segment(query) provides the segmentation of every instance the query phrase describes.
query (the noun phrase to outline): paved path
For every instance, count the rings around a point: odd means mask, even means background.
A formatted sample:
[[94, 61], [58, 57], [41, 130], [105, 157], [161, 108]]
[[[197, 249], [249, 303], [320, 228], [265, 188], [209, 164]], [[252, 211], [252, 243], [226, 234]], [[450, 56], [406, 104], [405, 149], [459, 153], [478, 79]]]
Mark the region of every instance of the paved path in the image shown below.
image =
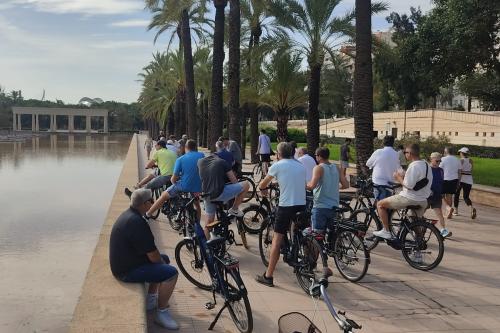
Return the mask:
[[[455, 217], [448, 225], [454, 236], [445, 242], [445, 253], [441, 266], [430, 272], [423, 272], [410, 268], [398, 251], [393, 250], [384, 244], [379, 245], [371, 254], [372, 261], [367, 274], [361, 282], [356, 284], [347, 282], [337, 272], [330, 280], [329, 293], [338, 309], [346, 310], [357, 322], [363, 324], [363, 332], [500, 332], [500, 256], [498, 239], [500, 231], [500, 210], [478, 205], [478, 219], [473, 222], [466, 216]], [[302, 312], [314, 321], [323, 332], [339, 332], [322, 301], [317, 303], [318, 311], [314, 312], [315, 304], [299, 287], [290, 267], [280, 261], [275, 277], [276, 287], [270, 288], [257, 284], [254, 280], [255, 275], [263, 272], [264, 268], [259, 257], [257, 237], [249, 236], [250, 250], [233, 246], [229, 251], [239, 259], [242, 275], [248, 290], [254, 318], [254, 332], [278, 332], [277, 321], [282, 314], [292, 311]], [[213, 310], [205, 310], [204, 304], [211, 300], [211, 293], [194, 288], [181, 274], [178, 285], [170, 303], [172, 313], [181, 325], [181, 332], [206, 332], [220, 305]], [[152, 224], [158, 247], [173, 259], [173, 251], [180, 237], [162, 217]], [[238, 332], [226, 311], [213, 332]], [[158, 327], [150, 319], [149, 332], [169, 332]], [[334, 263], [330, 260], [330, 265], [334, 268]]]

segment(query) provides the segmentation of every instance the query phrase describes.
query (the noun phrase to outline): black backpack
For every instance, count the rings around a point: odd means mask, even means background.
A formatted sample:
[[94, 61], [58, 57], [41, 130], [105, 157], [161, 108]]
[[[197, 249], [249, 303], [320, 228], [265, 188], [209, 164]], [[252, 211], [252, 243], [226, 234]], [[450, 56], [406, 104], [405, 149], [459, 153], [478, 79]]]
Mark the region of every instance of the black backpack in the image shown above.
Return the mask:
[[428, 174], [429, 167], [426, 161], [423, 162], [426, 164], [426, 171], [425, 178], [421, 179], [422, 180], [417, 181], [413, 189], [415, 191], [421, 190], [423, 188], [429, 183], [429, 179], [427, 178]]

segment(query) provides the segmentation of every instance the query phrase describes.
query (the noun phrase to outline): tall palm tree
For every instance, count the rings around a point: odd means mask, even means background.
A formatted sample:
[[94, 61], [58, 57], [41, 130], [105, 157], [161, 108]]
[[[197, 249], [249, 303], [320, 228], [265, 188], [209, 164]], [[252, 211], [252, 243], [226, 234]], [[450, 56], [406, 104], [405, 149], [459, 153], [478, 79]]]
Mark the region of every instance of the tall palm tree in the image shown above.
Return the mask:
[[300, 72], [302, 59], [298, 54], [293, 54], [288, 50], [278, 50], [273, 56], [271, 60], [265, 65], [265, 71], [267, 75], [266, 84], [266, 92], [263, 97], [263, 101], [273, 109], [277, 123], [277, 136], [278, 142], [287, 141], [288, 137], [287, 124], [292, 110], [305, 106], [307, 99], [305, 92], [304, 93], [305, 82], [303, 74]]
[[230, 0], [229, 27], [229, 59], [228, 84], [229, 96], [228, 111], [230, 120], [229, 121], [229, 137], [242, 145], [241, 131], [240, 127], [241, 123], [241, 117], [239, 104], [240, 94], [240, 49], [241, 27], [241, 15], [240, 0]]
[[227, 0], [213, 0], [216, 9], [215, 18], [215, 23], [213, 41], [213, 61], [212, 76], [211, 99], [209, 110], [210, 127], [209, 146], [211, 150], [213, 150], [217, 138], [223, 134], [223, 79], [224, 51], [225, 8], [227, 4]]
[[208, 102], [210, 97], [211, 81], [211, 72], [212, 60], [210, 50], [207, 46], [202, 46], [197, 49], [194, 55], [195, 65], [195, 78], [200, 96], [199, 102], [200, 108], [200, 120], [201, 118], [199, 136], [200, 145], [207, 148], [208, 120]]
[[373, 151], [373, 92], [372, 69], [372, 42], [371, 19], [371, 1], [367, 0], [356, 0], [356, 50], [353, 95], [353, 102], [356, 144], [357, 168], [359, 173], [367, 173], [366, 166], [366, 162]]

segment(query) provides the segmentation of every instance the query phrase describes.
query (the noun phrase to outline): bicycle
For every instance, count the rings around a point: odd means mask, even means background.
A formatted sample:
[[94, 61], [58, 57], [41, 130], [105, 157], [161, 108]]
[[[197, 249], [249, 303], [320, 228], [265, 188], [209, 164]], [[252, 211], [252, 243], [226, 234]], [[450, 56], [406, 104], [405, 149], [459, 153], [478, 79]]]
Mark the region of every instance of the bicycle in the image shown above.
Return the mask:
[[254, 174], [250, 172], [241, 172], [238, 176], [238, 182], [248, 181], [250, 187], [245, 198], [244, 198], [242, 202], [246, 203], [253, 199], [257, 194], [257, 187], [255, 183], [250, 177]]
[[269, 196], [260, 196], [257, 192], [256, 197], [257, 204], [252, 204], [246, 207], [242, 210], [243, 214], [243, 225], [248, 233], [253, 234], [258, 234], [261, 230], [264, 219], [268, 216], [272, 209], [278, 205], [279, 193], [279, 189], [277, 186], [270, 184]]
[[[319, 293], [327, 305], [329, 311], [337, 323], [342, 332], [347, 333], [353, 333], [355, 330], [362, 329], [362, 326], [357, 323], [353, 320], [346, 317], [345, 312], [339, 311], [335, 309], [327, 292], [328, 282], [328, 277], [332, 274], [324, 274], [322, 278], [318, 282], [311, 285], [309, 294], [313, 297]], [[291, 312], [281, 316], [278, 321], [279, 333], [322, 333], [314, 324], [311, 320], [304, 315], [298, 312]]]
[[[306, 212], [299, 212], [292, 220], [291, 226], [285, 235], [281, 251], [283, 257], [283, 261], [293, 268], [298, 282], [302, 289], [308, 294], [311, 284], [311, 280], [318, 281], [318, 260], [322, 261], [320, 267], [323, 270], [328, 269], [326, 259], [322, 254], [322, 250], [321, 246], [315, 238], [311, 236], [304, 236], [302, 231], [308, 223], [309, 217]], [[267, 268], [269, 261], [269, 254], [274, 233], [274, 222], [276, 210], [274, 208], [266, 218], [259, 233], [259, 250], [262, 262]]]
[[[258, 185], [265, 175], [263, 174], [262, 165], [263, 163], [260, 159], [259, 162], [256, 164], [255, 165], [252, 170], [252, 177]], [[271, 166], [271, 162], [267, 162], [268, 166], [268, 171]]]
[[166, 217], [171, 227], [176, 231], [180, 231], [186, 223], [186, 218], [190, 221], [196, 220], [196, 211], [189, 206], [186, 205], [192, 197], [192, 194], [186, 192], [182, 192], [176, 196], [166, 201], [162, 206], [161, 211]]
[[[207, 310], [214, 309], [217, 303], [216, 294], [224, 299], [224, 303], [207, 330], [212, 330], [217, 322], [223, 311], [227, 308], [234, 323], [241, 333], [250, 333], [253, 329], [253, 318], [247, 290], [241, 278], [238, 259], [231, 256], [227, 251], [226, 244], [229, 240], [220, 235], [218, 230], [214, 230], [212, 238], [207, 241], [203, 230], [198, 220], [195, 220], [194, 224], [186, 223], [191, 228], [185, 237], [177, 245], [175, 249], [175, 260], [180, 270], [187, 279], [196, 286], [204, 290], [212, 291], [213, 301], [205, 304]], [[186, 205], [192, 207], [195, 197], [194, 197]], [[195, 273], [201, 275], [196, 278], [191, 275]], [[192, 273], [188, 273], [187, 268], [191, 268]], [[201, 278], [205, 279], [200, 282]]]

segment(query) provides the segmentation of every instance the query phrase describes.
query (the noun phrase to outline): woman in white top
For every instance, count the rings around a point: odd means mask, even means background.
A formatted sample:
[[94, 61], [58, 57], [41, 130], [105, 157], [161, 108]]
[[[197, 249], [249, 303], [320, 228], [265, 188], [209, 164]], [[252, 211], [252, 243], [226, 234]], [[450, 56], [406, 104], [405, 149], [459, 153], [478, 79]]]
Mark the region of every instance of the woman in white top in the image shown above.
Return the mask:
[[463, 190], [463, 198], [466, 204], [470, 207], [471, 211], [471, 218], [475, 219], [477, 214], [476, 210], [473, 206], [471, 201], [469, 197], [470, 193], [473, 183], [472, 173], [473, 167], [473, 163], [469, 157], [469, 149], [466, 147], [462, 147], [459, 151], [461, 158], [461, 172], [460, 183], [455, 194], [454, 199], [454, 213], [458, 216], [458, 211], [459, 199], [461, 190]]

